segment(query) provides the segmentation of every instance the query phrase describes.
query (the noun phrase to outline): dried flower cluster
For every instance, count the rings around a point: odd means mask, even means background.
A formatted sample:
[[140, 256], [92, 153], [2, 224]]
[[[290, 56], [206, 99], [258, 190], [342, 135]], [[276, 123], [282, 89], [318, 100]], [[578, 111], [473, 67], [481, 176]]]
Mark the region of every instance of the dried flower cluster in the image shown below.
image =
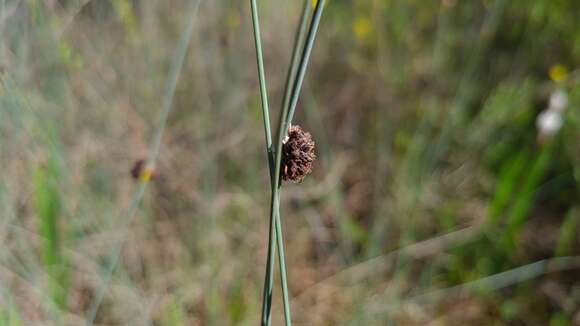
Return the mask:
[[315, 143], [312, 139], [311, 134], [303, 130], [300, 126], [294, 125], [289, 128], [287, 138], [282, 148], [281, 177], [283, 181], [301, 182], [307, 174], [309, 174], [312, 170], [313, 161], [316, 159], [315, 150]]

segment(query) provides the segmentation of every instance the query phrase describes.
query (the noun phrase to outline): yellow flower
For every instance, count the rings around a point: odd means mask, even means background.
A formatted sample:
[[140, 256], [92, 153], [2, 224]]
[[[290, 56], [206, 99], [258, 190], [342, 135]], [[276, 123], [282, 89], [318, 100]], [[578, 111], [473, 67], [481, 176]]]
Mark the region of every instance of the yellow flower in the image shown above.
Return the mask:
[[564, 65], [558, 64], [551, 66], [548, 73], [551, 80], [558, 82], [564, 81], [567, 78], [568, 72], [567, 68]]
[[[312, 8], [315, 8], [318, 2], [318, 0], [311, 0], [311, 4]], [[325, 4], [323, 5], [326, 6], [328, 4], [329, 0], [326, 0]]]
[[142, 183], [147, 183], [154, 176], [155, 172], [153, 166], [151, 166], [143, 159], [139, 159], [141, 160], [136, 161], [130, 171], [131, 176], [135, 179]]
[[355, 19], [355, 20], [352, 27], [353, 28], [353, 32], [356, 38], [361, 41], [365, 41], [368, 40], [373, 28], [371, 21], [368, 17], [364, 16], [360, 16]]
[[150, 168], [144, 168], [141, 172], [139, 176], [139, 181], [143, 183], [144, 183], [148, 182], [151, 178], [153, 174], [153, 170]]

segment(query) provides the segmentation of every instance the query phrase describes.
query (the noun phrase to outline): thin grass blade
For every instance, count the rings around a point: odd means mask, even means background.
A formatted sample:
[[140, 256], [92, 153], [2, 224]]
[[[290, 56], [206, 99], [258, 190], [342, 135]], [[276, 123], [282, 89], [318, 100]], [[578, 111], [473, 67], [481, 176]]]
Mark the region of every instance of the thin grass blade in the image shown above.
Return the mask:
[[[262, 312], [262, 323], [268, 324], [270, 322], [271, 300], [273, 284], [273, 261], [274, 241], [273, 237], [275, 238], [276, 246], [278, 253], [279, 265], [281, 276], [281, 285], [283, 297], [285, 324], [291, 326], [291, 320], [285, 264], [284, 249], [282, 238], [282, 228], [279, 219], [279, 211], [275, 211], [274, 216], [275, 226], [272, 225], [272, 221], [270, 221], [268, 240], [268, 248], [267, 269], [265, 275]], [[257, 64], [263, 115], [263, 119], [266, 143], [266, 148], [271, 186], [273, 194], [275, 187], [273, 165], [272, 139], [269, 116], [269, 108], [265, 76], [259, 19], [256, 0], [250, 0]], [[274, 232], [271, 231], [274, 226], [275, 228]]]
[[[178, 45], [169, 75], [169, 78], [164, 91], [159, 119], [160, 121], [155, 133], [150, 149], [147, 164], [148, 167], [152, 168], [159, 154], [160, 147], [168, 117], [172, 107], [174, 94], [190, 43], [196, 16], [201, 0], [192, 0], [190, 6], [190, 11], [188, 23]], [[112, 276], [120, 260], [121, 251], [125, 242], [124, 240], [111, 250], [110, 263], [106, 268], [101, 287], [97, 290], [95, 298], [89, 307], [86, 322], [87, 325], [93, 325]], [[136, 216], [136, 212], [144, 195], [148, 182], [141, 182], [133, 197], [125, 219], [122, 228], [125, 232]]]
[[[284, 135], [286, 134], [295, 109], [299, 93], [305, 74], [308, 62], [320, 21], [321, 15], [325, 4], [325, 0], [318, 1], [308, 28], [308, 32], [296, 74], [293, 84], [289, 103], [290, 105], [282, 107], [282, 112], [279, 119], [279, 124], [275, 154], [274, 184], [270, 210], [270, 233], [277, 232], [271, 228], [280, 223], [279, 205], [280, 199], [280, 177], [281, 155]], [[270, 236], [267, 264], [267, 271], [266, 280], [269, 281], [265, 290], [264, 298], [269, 301], [264, 304], [266, 309], [263, 310], [262, 321], [262, 325], [268, 325], [270, 318], [273, 269], [273, 262], [274, 250], [271, 241], [274, 238]], [[301, 47], [298, 43], [300, 37], [298, 34], [296, 47]], [[283, 246], [281, 239], [276, 241], [278, 244]], [[292, 81], [292, 76], [287, 78]], [[289, 71], [292, 72], [292, 67]]]

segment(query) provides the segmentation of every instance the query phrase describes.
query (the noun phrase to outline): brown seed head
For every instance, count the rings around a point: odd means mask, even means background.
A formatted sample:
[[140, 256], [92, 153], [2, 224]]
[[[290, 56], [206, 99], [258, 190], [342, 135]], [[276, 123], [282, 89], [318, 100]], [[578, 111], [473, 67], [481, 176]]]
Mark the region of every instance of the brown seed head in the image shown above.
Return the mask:
[[139, 177], [143, 168], [145, 161], [142, 159], [140, 159], [136, 161], [132, 167], [130, 172], [133, 179], [137, 180]]
[[315, 148], [315, 143], [312, 139], [311, 134], [303, 130], [300, 126], [294, 125], [289, 128], [287, 137], [288, 137], [282, 148], [281, 175], [283, 181], [301, 182], [307, 174], [309, 174], [312, 170], [313, 161], [316, 159]]

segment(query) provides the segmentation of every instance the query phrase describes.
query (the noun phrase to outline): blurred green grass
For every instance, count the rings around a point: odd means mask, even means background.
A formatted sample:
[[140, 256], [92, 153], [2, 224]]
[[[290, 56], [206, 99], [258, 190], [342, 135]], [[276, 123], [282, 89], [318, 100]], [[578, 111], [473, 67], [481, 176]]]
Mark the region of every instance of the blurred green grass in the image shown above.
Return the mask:
[[[550, 260], [580, 254], [578, 215], [580, 175], [580, 3], [574, 0], [412, 1], [328, 1], [295, 120], [316, 138], [319, 159], [313, 175], [300, 185], [287, 186], [282, 199], [290, 292], [295, 322], [306, 324], [533, 324], [573, 325], [580, 322], [580, 281], [577, 260]], [[127, 211], [139, 186], [128, 175], [134, 162], [146, 157], [155, 131], [171, 61], [187, 21], [187, 1], [7, 1], [0, 1], [0, 167], [0, 325], [82, 324], [99, 288], [108, 285], [96, 324], [157, 324], [161, 325], [254, 324], [258, 321], [266, 246], [268, 203], [268, 180], [248, 2], [202, 1], [166, 128], [156, 171], [134, 222], [127, 226]], [[281, 101], [286, 67], [277, 63], [289, 61], [292, 34], [300, 12], [300, 2], [266, 1], [260, 3], [266, 71], [269, 76], [271, 104]], [[558, 88], [568, 94], [562, 128], [552, 137], [542, 138], [535, 121]], [[121, 264], [107, 285], [103, 274], [110, 253], [124, 240]], [[518, 278], [502, 272], [537, 271], [532, 278]], [[281, 318], [279, 296], [275, 296], [273, 317]], [[488, 290], [459, 285], [480, 280]]]

